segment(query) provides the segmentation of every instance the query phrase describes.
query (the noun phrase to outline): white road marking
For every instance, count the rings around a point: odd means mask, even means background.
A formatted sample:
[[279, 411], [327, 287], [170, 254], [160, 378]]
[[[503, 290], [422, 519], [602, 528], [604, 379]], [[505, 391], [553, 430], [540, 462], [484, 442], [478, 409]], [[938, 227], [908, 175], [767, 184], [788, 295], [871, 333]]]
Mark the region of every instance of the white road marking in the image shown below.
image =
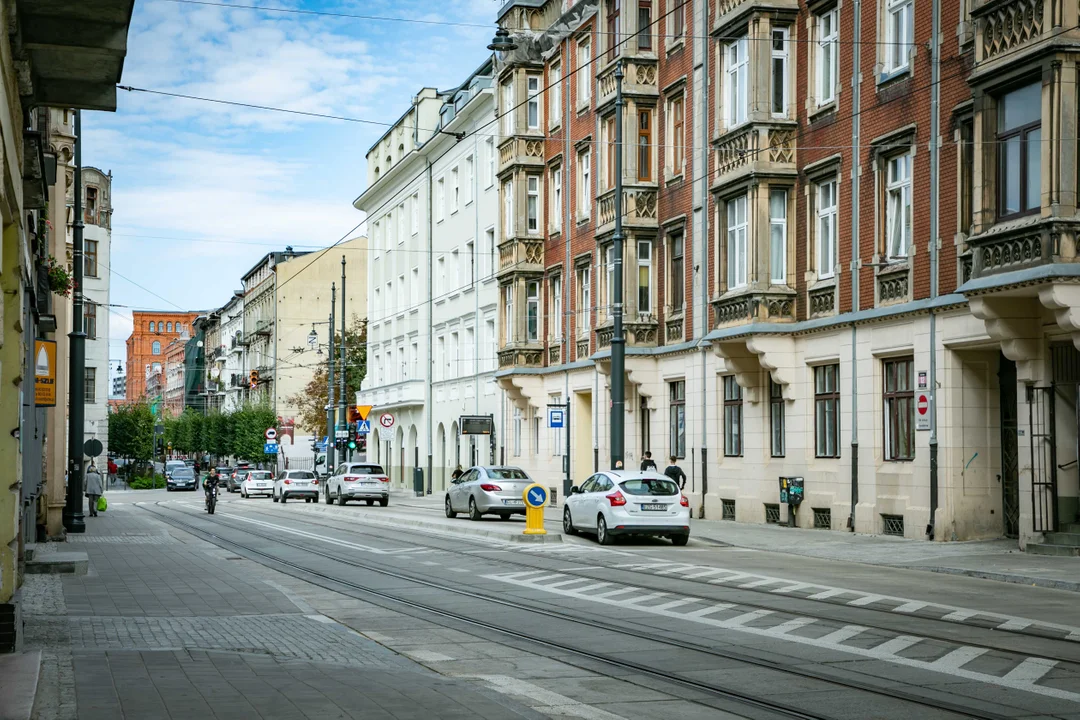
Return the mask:
[[588, 599], [606, 600], [613, 596], [639, 590], [642, 588], [626, 586], [614, 590], [594, 595], [590, 595]]
[[417, 661], [426, 663], [433, 662], [445, 662], [454, 660], [454, 658], [437, 652], [425, 650], [402, 650], [401, 652], [407, 656]]
[[815, 623], [817, 619], [802, 617], [790, 620], [768, 629], [773, 633], [777, 635], [784, 635], [807, 625]]
[[729, 619], [723, 622], [725, 627], [736, 628], [741, 627], [746, 624], [753, 621], [769, 615], [774, 614], [775, 611], [759, 609]]
[[1022, 681], [1033, 683], [1039, 680], [1057, 665], [1057, 661], [1041, 658], [1028, 658], [1008, 672], [1005, 677], [1017, 681]]
[[832, 588], [809, 596], [809, 599], [814, 600], [822, 600], [831, 598], [848, 592], [847, 590], [835, 588]]
[[537, 703], [532, 709], [551, 715], [569, 715], [587, 720], [626, 720], [621, 716], [616, 715], [520, 679], [499, 675], [466, 675], [461, 677], [481, 680], [495, 690], [504, 694], [527, 698]]
[[577, 588], [578, 593], [583, 593], [587, 591], [590, 591], [606, 587], [609, 587], [613, 584], [609, 582], [601, 582]]
[[972, 617], [977, 614], [976, 611], [960, 609], [949, 613], [941, 619], [956, 622], [962, 622]]
[[623, 601], [622, 605], [630, 606], [647, 603], [648, 602], [662, 597], [666, 597], [670, 594], [661, 592], [657, 592], [642, 596], [625, 600]]
[[385, 644], [394, 642], [394, 638], [374, 631], [360, 631], [361, 634], [370, 639], [381, 644]]
[[696, 598], [682, 598], [664, 603], [655, 607], [655, 609], [667, 610], [676, 607], [678, 607], [696, 602]]
[[742, 589], [748, 589], [762, 586], [764, 585], [775, 584], [777, 580], [769, 578], [764, 579], [760, 579], [737, 586]]
[[927, 606], [929, 603], [918, 601], [912, 601], [899, 606], [893, 609], [893, 612], [904, 613], [913, 613]]
[[903, 635], [891, 639], [877, 646], [874, 650], [887, 654], [895, 655], [907, 648], [920, 642], [923, 638]]
[[947, 670], [958, 670], [971, 661], [986, 653], [988, 649], [968, 646], [961, 646], [950, 652], [932, 663], [933, 666]]
[[1022, 630], [1032, 625], [1033, 621], [1022, 619], [1012, 619], [998, 626], [997, 629], [1002, 630]]
[[855, 625], [846, 625], [818, 639], [821, 642], [826, 645], [840, 646], [843, 642], [864, 632], [867, 628]]
[[701, 617], [718, 612], [730, 609], [736, 606], [732, 605], [734, 604], [722, 603], [705, 608], [693, 611], [684, 615], [684, 617], [694, 618]]
[[772, 593], [789, 593], [809, 587], [811, 587], [811, 585], [807, 583], [796, 583], [771, 590]]
[[882, 596], [878, 595], [865, 595], [865, 596], [849, 601], [846, 605], [853, 606], [864, 606], [886, 599]]

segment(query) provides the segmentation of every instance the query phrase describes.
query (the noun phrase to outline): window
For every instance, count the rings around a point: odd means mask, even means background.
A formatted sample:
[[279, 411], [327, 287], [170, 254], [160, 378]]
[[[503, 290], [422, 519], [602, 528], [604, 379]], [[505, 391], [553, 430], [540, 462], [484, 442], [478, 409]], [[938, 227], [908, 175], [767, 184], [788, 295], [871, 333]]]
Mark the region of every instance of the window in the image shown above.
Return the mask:
[[173, 323], [168, 321], [167, 326], [167, 332], [173, 332]]
[[817, 203], [817, 269], [819, 278], [833, 277], [837, 260], [837, 183], [835, 179], [816, 185]]
[[651, 112], [647, 110], [639, 112], [638, 145], [638, 179], [644, 181], [652, 180], [652, 135]]
[[591, 187], [590, 183], [591, 169], [591, 152], [587, 150], [579, 154], [578, 159], [579, 176], [578, 191], [579, 198], [578, 209], [578, 216], [586, 219], [590, 217], [591, 203]]
[[387, 305], [388, 315], [398, 311], [398, 308], [391, 304], [394, 302], [393, 287], [392, 281], [390, 281], [385, 284], [385, 297]]
[[743, 287], [747, 282], [747, 199], [745, 195], [729, 199], [727, 203], [727, 283], [728, 289]]
[[539, 176], [533, 175], [527, 176], [527, 230], [531, 233], [535, 233], [539, 231], [539, 185], [540, 181]]
[[442, 256], [437, 259], [436, 268], [436, 281], [435, 294], [437, 299], [446, 292], [446, 283], [447, 279], [446, 270], [446, 261], [445, 256]]
[[815, 456], [821, 458], [835, 458], [840, 456], [839, 445], [840, 422], [839, 415], [839, 364], [814, 367], [815, 399]]
[[419, 357], [418, 342], [412, 342], [410, 348], [410, 360], [411, 372], [410, 377], [414, 379], [420, 379], [419, 370]]
[[416, 235], [419, 231], [419, 194], [414, 194], [411, 199], [411, 234]]
[[380, 242], [380, 223], [375, 221], [372, 225], [372, 246], [376, 252], [382, 249]]
[[374, 309], [373, 314], [376, 318], [380, 316], [381, 304], [381, 291], [379, 288], [375, 288], [374, 293], [374, 297], [373, 301]]
[[789, 28], [774, 28], [772, 32], [771, 101], [771, 112], [774, 117], [786, 117], [788, 113], [788, 78]]
[[387, 213], [386, 218], [386, 247], [389, 252], [393, 247], [396, 234], [393, 212], [392, 211]]
[[183, 324], [178, 322], [177, 324], [176, 322], [176, 330], [179, 334], [183, 332]]
[[420, 298], [420, 290], [419, 267], [412, 267], [410, 275], [410, 303], [412, 308], [418, 307]]
[[96, 188], [92, 187], [87, 187], [85, 195], [86, 199], [86, 206], [84, 212], [85, 217], [84, 221], [93, 224], [97, 224], [97, 198], [98, 192]]
[[528, 75], [526, 79], [528, 93], [527, 108], [527, 124], [529, 129], [538, 129], [540, 126], [539, 112], [540, 102], [539, 94], [540, 90], [540, 76], [536, 75]]
[[906, 259], [909, 253], [911, 238], [911, 164], [912, 158], [909, 153], [889, 159], [887, 163], [886, 212], [887, 254], [889, 259]]
[[503, 184], [504, 208], [504, 238], [509, 240], [513, 235], [513, 182], [509, 180]]
[[960, 178], [958, 202], [959, 206], [959, 230], [966, 235], [970, 235], [973, 229], [974, 217], [973, 203], [974, 197], [974, 173], [975, 149], [973, 119], [969, 117], [960, 123], [959, 134], [959, 166]]
[[652, 50], [652, 4], [651, 0], [638, 0], [638, 27], [637, 44], [638, 50]]
[[491, 370], [495, 369], [497, 358], [497, 337], [495, 329], [495, 319], [489, 319], [485, 321], [485, 347], [487, 348], [486, 357], [486, 370]]
[[540, 285], [539, 281], [526, 281], [526, 342], [537, 342], [539, 335], [539, 291]]
[[562, 324], [563, 320], [562, 303], [562, 281], [561, 277], [554, 277], [551, 282], [551, 305], [552, 309], [551, 314], [551, 320], [553, 327], [553, 335], [556, 341], [561, 340], [562, 336]]
[[448, 379], [452, 379], [457, 378], [460, 374], [460, 344], [458, 332], [452, 332], [450, 338], [450, 356], [448, 362]]
[[153, 333], [154, 332], [156, 327], [155, 322], [151, 321], [149, 324], [149, 332]]
[[451, 205], [450, 209], [451, 213], [457, 212], [459, 208], [460, 196], [460, 192], [459, 169], [456, 167], [451, 170]]
[[885, 459], [893, 461], [914, 459], [914, 417], [913, 358], [908, 357], [884, 362], [885, 383], [884, 402]]
[[404, 345], [397, 345], [397, 365], [401, 374], [400, 380], [403, 381], [409, 380], [409, 367], [406, 362], [405, 355]]
[[604, 262], [606, 271], [605, 278], [605, 314], [611, 316], [613, 312], [615, 300], [615, 257], [613, 245], [608, 245], [603, 249], [604, 257]]
[[652, 296], [651, 292], [652, 282], [652, 241], [638, 241], [637, 246], [638, 280], [638, 315], [646, 315], [652, 313]]
[[487, 168], [486, 187], [491, 188], [495, 182], [496, 172], [496, 151], [494, 138], [489, 138], [486, 142]]
[[514, 130], [513, 125], [514, 93], [513, 78], [512, 76], [503, 81], [501, 88], [501, 120], [502, 134], [505, 136], [513, 135]]
[[532, 421], [533, 427], [532, 448], [532, 452], [534, 455], [539, 453], [540, 441], [540, 417], [534, 414]]
[[86, 240], [84, 251], [84, 274], [88, 277], [98, 277], [98, 241], [90, 240]]
[[998, 217], [1007, 217], [1037, 212], [1041, 206], [1041, 83], [1034, 83], [1007, 93], [1000, 98], [998, 104], [998, 166], [997, 181], [999, 200]]
[[685, 458], [685, 380], [669, 382], [669, 448], [670, 454], [678, 458]]
[[685, 142], [684, 97], [681, 95], [670, 102], [671, 133], [670, 139], [671, 171], [674, 176], [678, 176], [683, 173], [685, 160]]
[[907, 68], [909, 61], [909, 52], [912, 41], [913, 22], [912, 15], [912, 0], [885, 0], [885, 33], [886, 37], [884, 70], [886, 74], [891, 74]]
[[554, 62], [549, 71], [549, 128], [553, 128], [557, 127], [561, 124], [562, 112], [562, 90], [561, 85], [562, 75], [560, 62]]
[[84, 401], [91, 404], [96, 402], [96, 367], [84, 367]]
[[87, 339], [93, 340], [97, 338], [97, 304], [86, 300], [84, 307], [84, 329]]
[[444, 178], [438, 178], [436, 186], [436, 218], [439, 222], [443, 221], [445, 214], [445, 185]]
[[161, 355], [161, 343], [158, 341], [153, 341], [151, 348], [151, 355]]
[[513, 455], [516, 457], [521, 456], [522, 437], [523, 415], [522, 411], [519, 407], [514, 407], [513, 412], [513, 431], [514, 435], [513, 442]]
[[727, 127], [733, 127], [745, 122], [747, 118], [748, 100], [748, 41], [746, 37], [742, 37], [728, 44], [726, 50], [727, 66], [726, 70], [727, 84], [727, 92], [725, 96]]
[[504, 296], [504, 324], [506, 341], [506, 345], [513, 344], [514, 314], [514, 293], [512, 285], [508, 285], [503, 288]]
[[397, 303], [397, 312], [402, 313], [407, 309], [406, 301], [406, 296], [405, 277], [403, 274], [398, 276], [397, 297], [396, 301]]
[[737, 383], [734, 375], [723, 376], [724, 410], [724, 432], [725, 436], [724, 453], [726, 457], [742, 456], [742, 430], [743, 408], [742, 388]]
[[773, 381], [770, 374], [769, 381], [770, 437], [770, 453], [772, 457], [784, 457], [786, 453], [785, 444], [785, 409], [781, 386]]
[[466, 286], [471, 287], [475, 282], [475, 247], [472, 241], [466, 243], [466, 255], [465, 278], [465, 282]]
[[606, 22], [607, 26], [608, 46], [608, 61], [613, 60], [617, 55], [620, 42], [619, 37], [619, 21], [621, 0], [607, 0], [607, 17]]
[[579, 106], [586, 106], [589, 104], [591, 95], [591, 72], [588, 68], [591, 63], [591, 42], [587, 37], [578, 42], [578, 67], [577, 71], [578, 87], [578, 102]]
[[604, 143], [602, 150], [605, 156], [604, 169], [604, 174], [602, 180], [605, 189], [609, 189], [615, 187], [616, 177], [616, 157], [617, 153], [616, 140], [616, 125], [614, 113], [603, 120], [603, 126]]
[[484, 238], [484, 245], [481, 251], [481, 278], [486, 281], [493, 276], [496, 263], [496, 256], [497, 250], [495, 242], [495, 231], [493, 228], [486, 230]]
[[435, 380], [440, 381], [446, 378], [446, 374], [445, 370], [446, 366], [446, 341], [444, 336], [438, 336], [436, 344], [435, 365], [434, 370]]
[[553, 231], [561, 231], [562, 209], [562, 166], [552, 169], [552, 217], [551, 226]]
[[670, 308], [673, 313], [682, 313], [684, 305], [684, 245], [682, 231], [671, 234], [670, 243], [670, 261], [669, 265], [670, 275], [668, 284]]
[[579, 301], [578, 313], [580, 319], [578, 325], [579, 335], [587, 334], [590, 328], [591, 322], [591, 267], [585, 266], [579, 270]]
[[831, 103], [835, 100], [835, 95], [838, 72], [838, 11], [834, 8], [818, 16], [816, 26], [816, 48], [815, 69], [817, 104], [821, 106]]
[[464, 201], [467, 206], [472, 200], [473, 193], [474, 167], [474, 157], [471, 155], [466, 158], [464, 184]]
[[770, 190], [770, 280], [772, 284], [786, 285], [787, 277], [786, 268], [787, 250], [786, 246], [787, 234], [787, 190]]
[[456, 292], [462, 285], [461, 277], [460, 256], [459, 251], [455, 248], [451, 253], [450, 261], [449, 278], [451, 282], [449, 289], [452, 292]]

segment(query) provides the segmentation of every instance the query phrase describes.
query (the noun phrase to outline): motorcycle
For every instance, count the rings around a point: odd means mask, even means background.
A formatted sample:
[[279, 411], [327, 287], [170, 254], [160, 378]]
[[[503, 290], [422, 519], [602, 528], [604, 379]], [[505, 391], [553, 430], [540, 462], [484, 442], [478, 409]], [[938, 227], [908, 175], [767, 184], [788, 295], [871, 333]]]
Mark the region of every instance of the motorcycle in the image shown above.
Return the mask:
[[218, 488], [216, 486], [209, 489], [211, 490], [206, 493], [206, 509], [209, 514], [214, 514], [216, 505]]

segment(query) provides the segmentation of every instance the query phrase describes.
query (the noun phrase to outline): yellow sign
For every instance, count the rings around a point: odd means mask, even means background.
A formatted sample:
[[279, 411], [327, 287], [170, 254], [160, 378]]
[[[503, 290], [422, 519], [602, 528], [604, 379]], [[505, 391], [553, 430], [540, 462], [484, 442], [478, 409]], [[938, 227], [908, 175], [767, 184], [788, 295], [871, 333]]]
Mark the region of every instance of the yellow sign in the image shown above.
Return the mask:
[[373, 406], [369, 405], [357, 405], [356, 408], [357, 413], [361, 421], [366, 421], [371, 410]]
[[56, 407], [56, 377], [57, 373], [56, 362], [56, 342], [47, 340], [35, 340], [34, 370], [35, 382], [35, 404], [39, 407]]
[[523, 500], [526, 507], [526, 528], [522, 533], [528, 535], [545, 535], [546, 531], [543, 525], [544, 520], [543, 516], [544, 508], [549, 500], [548, 489], [538, 484], [534, 483], [525, 488], [523, 492]]

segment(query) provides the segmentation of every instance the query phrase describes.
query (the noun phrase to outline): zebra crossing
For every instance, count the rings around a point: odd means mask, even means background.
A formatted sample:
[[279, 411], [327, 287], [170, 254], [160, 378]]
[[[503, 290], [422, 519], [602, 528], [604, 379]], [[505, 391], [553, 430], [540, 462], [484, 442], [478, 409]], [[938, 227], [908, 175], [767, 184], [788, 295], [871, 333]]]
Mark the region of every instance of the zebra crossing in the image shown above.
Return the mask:
[[855, 590], [710, 566], [669, 562], [641, 563], [614, 564], [613, 568], [728, 587], [735, 589], [752, 590], [852, 607], [863, 607], [874, 610], [933, 620], [937, 620], [1005, 631], [1018, 631], [1057, 640], [1080, 642], [1080, 627], [1045, 622], [1004, 614], [958, 607], [945, 604]]
[[[525, 572], [485, 574], [484, 579], [525, 589], [542, 591], [576, 601], [593, 602], [631, 611], [769, 639], [781, 639], [788, 643], [847, 653], [851, 655], [1074, 702], [1080, 702], [1080, 668], [1064, 666], [1056, 660], [997, 651], [908, 634], [896, 633], [823, 619], [666, 592], [658, 592], [613, 582], [598, 582], [591, 578], [534, 570]], [[1039, 681], [1061, 683], [1058, 674], [1070, 678], [1072, 690], [1046, 684]]]

